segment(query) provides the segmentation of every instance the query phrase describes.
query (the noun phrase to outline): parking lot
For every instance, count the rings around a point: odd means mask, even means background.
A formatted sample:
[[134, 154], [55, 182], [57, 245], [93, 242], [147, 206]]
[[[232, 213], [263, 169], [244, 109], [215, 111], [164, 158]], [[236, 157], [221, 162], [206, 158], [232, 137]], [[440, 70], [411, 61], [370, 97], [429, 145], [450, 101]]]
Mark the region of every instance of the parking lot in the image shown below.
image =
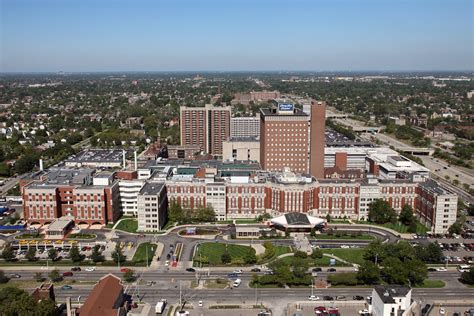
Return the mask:
[[288, 309], [288, 315], [293, 316], [297, 315], [300, 316], [304, 316], [315, 315], [316, 311], [323, 311], [324, 309], [334, 315], [346, 316], [347, 315], [353, 316], [354, 315], [364, 315], [358, 312], [364, 311], [367, 307], [364, 302], [326, 302], [322, 301], [315, 303], [307, 303], [289, 304]]

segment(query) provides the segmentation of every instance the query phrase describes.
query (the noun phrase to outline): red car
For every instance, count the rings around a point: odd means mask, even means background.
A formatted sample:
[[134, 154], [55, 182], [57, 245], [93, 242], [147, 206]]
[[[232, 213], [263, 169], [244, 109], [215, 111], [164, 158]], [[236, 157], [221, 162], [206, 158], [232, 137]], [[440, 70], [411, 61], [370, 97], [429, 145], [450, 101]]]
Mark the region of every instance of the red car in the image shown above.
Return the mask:
[[131, 269], [127, 268], [122, 268], [121, 267], [120, 272], [125, 273], [131, 271]]
[[68, 277], [73, 276], [73, 273], [69, 271], [64, 272], [63, 275], [62, 273], [63, 277]]

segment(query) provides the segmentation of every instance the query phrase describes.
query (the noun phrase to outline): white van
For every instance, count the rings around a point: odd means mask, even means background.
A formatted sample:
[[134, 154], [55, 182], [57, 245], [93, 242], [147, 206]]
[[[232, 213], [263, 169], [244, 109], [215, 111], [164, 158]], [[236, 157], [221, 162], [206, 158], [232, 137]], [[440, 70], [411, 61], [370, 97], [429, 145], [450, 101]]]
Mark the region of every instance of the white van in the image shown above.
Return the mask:
[[233, 283], [233, 287], [239, 287], [241, 283], [241, 279], [236, 279]]
[[463, 272], [468, 272], [470, 270], [471, 266], [469, 265], [459, 265], [457, 268], [458, 271], [462, 273]]

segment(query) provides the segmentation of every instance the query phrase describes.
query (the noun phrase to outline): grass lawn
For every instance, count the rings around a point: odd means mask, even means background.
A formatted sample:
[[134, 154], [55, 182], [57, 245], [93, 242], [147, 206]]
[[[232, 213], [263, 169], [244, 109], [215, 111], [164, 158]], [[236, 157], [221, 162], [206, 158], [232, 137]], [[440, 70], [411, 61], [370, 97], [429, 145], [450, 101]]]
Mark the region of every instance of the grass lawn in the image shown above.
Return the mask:
[[129, 219], [124, 219], [117, 225], [116, 229], [128, 232], [134, 233], [137, 231], [138, 227], [138, 223], [136, 219], [132, 218], [127, 218]]
[[[330, 264], [330, 258], [325, 256], [323, 258], [315, 259], [313, 259], [309, 257], [303, 260], [307, 262], [310, 267], [315, 266], [328, 267]], [[285, 264], [290, 264], [296, 259], [292, 256], [288, 256], [280, 259], [278, 259], [278, 263]], [[336, 266], [347, 266], [347, 265], [337, 260], [336, 261]]]
[[425, 279], [422, 285], [416, 286], [414, 287], [417, 288], [443, 288], [445, 285], [445, 283], [441, 280]]
[[146, 262], [147, 258], [147, 248], [148, 250], [148, 261], [150, 262], [153, 258], [154, 255], [158, 245], [147, 242], [139, 245], [132, 259], [132, 262]]
[[341, 248], [338, 248], [334, 249], [322, 249], [323, 253], [330, 254], [334, 255], [340, 258], [349, 262], [361, 265], [364, 262], [363, 255], [366, 249], [356, 248], [345, 249]]
[[274, 246], [275, 252], [275, 257], [277, 257], [283, 254], [289, 253], [292, 252], [291, 248], [288, 246]]
[[333, 235], [323, 234], [318, 234], [313, 238], [316, 239], [320, 239], [327, 240], [325, 239], [344, 240], [371, 240], [375, 239], [375, 237], [370, 235], [365, 234], [357, 235], [347, 234], [341, 235], [331, 234]]
[[95, 234], [84, 234], [78, 233], [80, 234], [70, 234], [66, 237], [68, 238], [73, 239], [93, 239], [97, 237]]
[[195, 260], [199, 260], [200, 255], [207, 258], [211, 266], [219, 265], [223, 265], [221, 258], [222, 254], [226, 252], [226, 247], [233, 261], [241, 259], [250, 251], [255, 253], [254, 249], [248, 246], [238, 245], [233, 244], [215, 243], [204, 243], [200, 245], [198, 250], [195, 255]]

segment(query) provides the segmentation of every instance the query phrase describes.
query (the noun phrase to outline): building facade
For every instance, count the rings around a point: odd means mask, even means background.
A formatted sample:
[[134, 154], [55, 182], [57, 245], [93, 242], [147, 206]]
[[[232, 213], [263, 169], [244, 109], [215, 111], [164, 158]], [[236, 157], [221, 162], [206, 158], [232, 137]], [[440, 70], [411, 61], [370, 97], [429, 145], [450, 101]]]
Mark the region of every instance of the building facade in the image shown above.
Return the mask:
[[236, 160], [241, 161], [253, 161], [260, 162], [260, 142], [258, 139], [249, 137], [245, 138], [242, 137], [238, 138], [230, 138], [223, 142], [223, 157], [222, 157], [224, 161], [232, 161]]
[[118, 182], [114, 181], [105, 186], [89, 184], [83, 185], [60, 183], [62, 184], [56, 184], [45, 182], [40, 183], [32, 182], [22, 188], [23, 203], [25, 220], [29, 223], [37, 223], [44, 224], [53, 222], [54, 220], [63, 216], [72, 216], [77, 223], [94, 224], [105, 224], [115, 222], [121, 215], [120, 208]]
[[309, 132], [308, 127], [309, 117], [306, 113], [294, 108], [294, 104], [285, 103], [276, 101], [274, 107], [262, 109], [260, 115], [261, 119], [260, 128], [260, 161], [262, 169], [275, 172], [283, 170], [283, 168], [288, 167], [294, 172], [302, 174], [309, 172]]
[[259, 138], [260, 134], [260, 115], [258, 112], [257, 115], [253, 117], [232, 117], [230, 120], [230, 138], [245, 138], [250, 137]]
[[140, 191], [138, 197], [138, 231], [143, 232], [160, 231], [166, 223], [167, 218], [168, 202], [166, 192], [166, 188], [163, 182], [160, 183], [156, 182], [147, 182]]
[[199, 146], [200, 150], [215, 156], [222, 156], [222, 144], [230, 135], [230, 127], [231, 107], [216, 107], [208, 104], [204, 107], [180, 107], [181, 137], [181, 145], [183, 146], [188, 145]]
[[181, 131], [180, 135], [181, 139], [181, 145], [191, 145], [198, 146], [201, 152], [207, 150], [207, 113], [206, 108], [202, 107], [189, 107], [181, 106], [180, 109], [180, 127]]

